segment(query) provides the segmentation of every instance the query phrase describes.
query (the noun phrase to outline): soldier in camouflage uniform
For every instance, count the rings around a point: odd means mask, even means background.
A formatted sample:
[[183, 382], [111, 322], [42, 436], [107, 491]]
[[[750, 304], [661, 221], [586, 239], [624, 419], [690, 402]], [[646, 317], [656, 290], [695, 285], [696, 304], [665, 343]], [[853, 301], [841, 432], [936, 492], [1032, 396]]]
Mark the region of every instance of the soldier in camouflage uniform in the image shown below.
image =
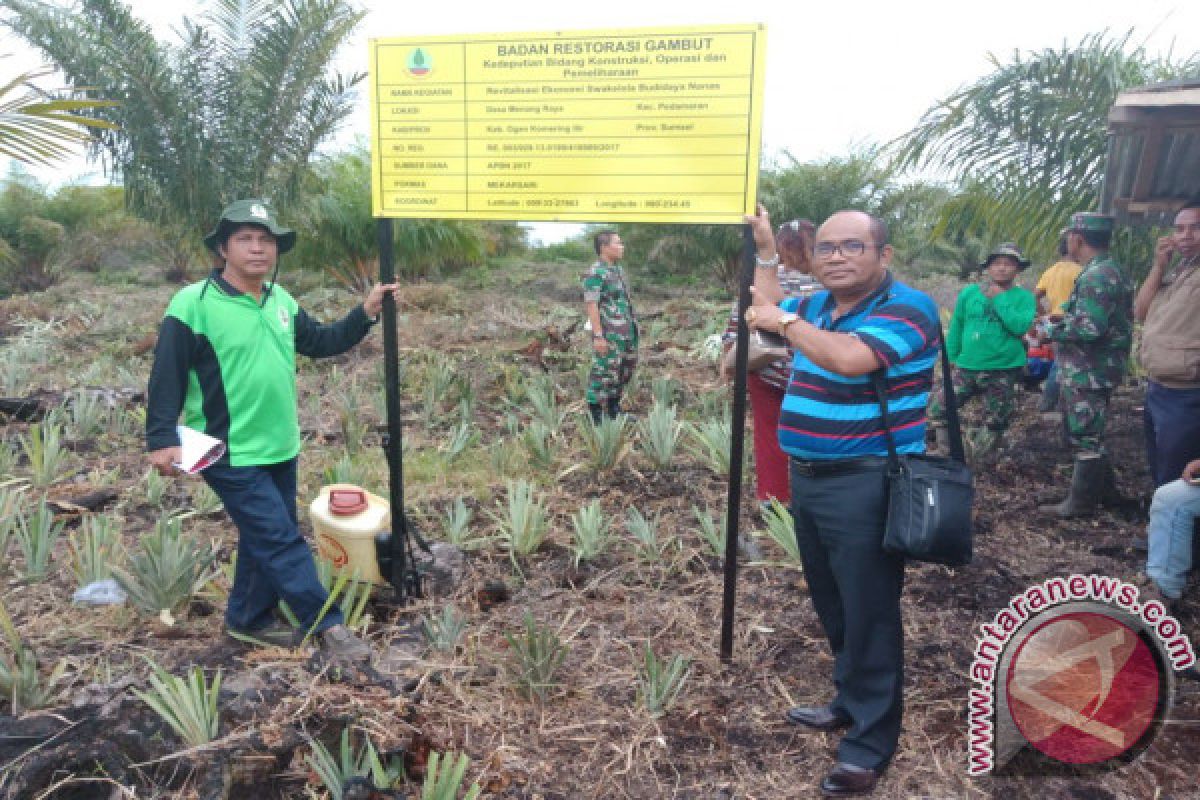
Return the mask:
[[599, 258], [583, 277], [584, 300], [592, 334], [593, 357], [586, 397], [593, 422], [598, 424], [605, 415], [614, 419], [620, 412], [620, 401], [625, 387], [631, 378], [637, 363], [638, 328], [624, 272], [619, 264], [625, 247], [615, 231], [601, 231], [594, 236], [594, 247]]
[[1085, 266], [1061, 315], [1052, 315], [1044, 335], [1054, 344], [1062, 395], [1060, 403], [1074, 456], [1074, 469], [1069, 495], [1062, 503], [1039, 507], [1043, 512], [1064, 518], [1092, 513], [1098, 503], [1119, 498], [1102, 441], [1109, 398], [1126, 373], [1132, 339], [1132, 283], [1108, 252], [1114, 222], [1111, 216], [1091, 213], [1073, 214], [1067, 235], [1069, 256]]

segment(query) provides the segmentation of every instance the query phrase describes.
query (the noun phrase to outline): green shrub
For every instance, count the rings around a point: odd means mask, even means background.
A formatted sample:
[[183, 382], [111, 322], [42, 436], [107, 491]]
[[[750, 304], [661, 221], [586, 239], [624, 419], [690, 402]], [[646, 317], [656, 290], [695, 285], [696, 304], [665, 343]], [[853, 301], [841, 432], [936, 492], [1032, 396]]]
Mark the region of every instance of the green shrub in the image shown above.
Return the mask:
[[[20, 489], [11, 485], [0, 485], [0, 564], [7, 564], [7, 550], [11, 535], [16, 529], [23, 505], [23, 496]], [[0, 439], [0, 454], [5, 450], [11, 451], [6, 442]], [[0, 470], [0, 474], [11, 474], [11, 471]]]
[[523, 617], [523, 631], [518, 635], [506, 633], [505, 637], [513, 652], [507, 667], [521, 694], [530, 697], [536, 697], [544, 702], [549, 692], [558, 685], [554, 676], [565, 659], [569, 649], [561, 640], [557, 633], [549, 628], [537, 625], [528, 610]]
[[594, 261], [596, 257], [590, 234], [584, 234], [557, 243], [533, 247], [530, 255], [532, 259], [539, 261], [584, 264]]
[[221, 684], [222, 672], [218, 669], [211, 684], [206, 681], [202, 668], [198, 666], [193, 666], [186, 679], [168, 673], [152, 660], [146, 659], [153, 670], [149, 679], [151, 688], [147, 691], [134, 690], [134, 694], [162, 717], [188, 747], [200, 747], [216, 738], [219, 728], [218, 698]]
[[357, 486], [367, 486], [370, 482], [370, 467], [363, 459], [347, 451], [337, 462], [323, 470], [322, 476], [326, 484], [349, 484]]
[[4, 604], [0, 601], [0, 642], [5, 646], [0, 652], [0, 700], [8, 700], [14, 717], [26, 711], [50, 705], [57, 694], [57, 687], [62, 678], [68, 663], [66, 659], [61, 659], [45, 681], [41, 675], [36, 654], [21, 638]]
[[69, 401], [66, 405], [66, 418], [74, 439], [91, 439], [100, 435], [110, 427], [111, 410], [97, 393], [84, 390], [78, 390], [71, 393]]
[[[371, 620], [366, 611], [375, 584], [362, 580], [358, 569], [350, 570], [348, 566], [338, 568], [327, 558], [319, 557], [315, 560], [318, 580], [327, 592], [327, 599], [319, 610], [313, 623], [303, 636], [303, 642], [308, 642], [315, 633], [321, 622], [336, 605], [342, 612], [345, 626], [361, 633]], [[299, 628], [302, 623], [286, 602], [280, 601], [279, 611], [293, 628]]]
[[527, 399], [530, 406], [533, 419], [540, 422], [551, 434], [557, 434], [563, 421], [565, 414], [559, 411], [555, 383], [552, 377], [544, 375], [539, 375], [527, 383]]
[[434, 649], [441, 652], [453, 655], [457, 648], [458, 643], [466, 629], [467, 623], [466, 618], [452, 605], [446, 605], [439, 614], [423, 616], [421, 621], [422, 631], [427, 643]]
[[788, 509], [777, 498], [772, 498], [769, 503], [765, 515], [768, 536], [785, 552], [787, 563], [798, 565], [802, 562], [796, 538], [792, 517]]
[[574, 541], [572, 548], [576, 567], [584, 561], [589, 561], [600, 555], [607, 547], [609, 539], [608, 522], [601, 507], [599, 500], [594, 500], [571, 517], [574, 531]]
[[702, 511], [697, 506], [692, 506], [693, 514], [698, 523], [701, 538], [708, 547], [711, 554], [719, 558], [723, 558], [725, 554], [727, 539], [726, 529], [720, 527], [718, 522], [711, 514], [707, 508]]
[[122, 555], [120, 529], [113, 517], [106, 515], [93, 515], [84, 518], [79, 531], [70, 536], [68, 543], [71, 551], [72, 567], [78, 586], [82, 587], [97, 581], [108, 579], [112, 576], [111, 566], [119, 562]]
[[728, 418], [709, 419], [690, 427], [693, 442], [692, 453], [700, 459], [717, 475], [728, 476], [730, 471], [730, 446], [732, 435], [732, 427]]
[[552, 433], [541, 420], [535, 418], [531, 420], [529, 424], [519, 437], [529, 458], [530, 465], [536, 469], [547, 470], [554, 466], [557, 449], [553, 441]]
[[61, 444], [62, 428], [48, 416], [45, 421], [31, 425], [26, 436], [20, 437], [21, 445], [29, 462], [32, 484], [37, 487], [46, 487], [64, 477], [71, 452]]
[[33, 513], [19, 515], [16, 536], [19, 547], [24, 557], [24, 578], [30, 582], [40, 582], [46, 577], [52, 552], [64, 529], [64, 522], [55, 519], [49, 507], [43, 501]]
[[40, 211], [40, 216], [58, 223], [67, 230], [73, 232], [96, 223], [109, 216], [124, 213], [124, 192], [121, 186], [101, 186], [65, 185], [57, 189]]
[[598, 472], [605, 472], [614, 469], [623, 459], [629, 450], [626, 434], [627, 415], [622, 414], [613, 419], [603, 419], [597, 426], [589, 416], [580, 428], [591, 467]]
[[55, 282], [57, 275], [51, 260], [56, 249], [60, 247], [66, 237], [66, 232], [63, 226], [54, 221], [31, 215], [23, 218], [18, 225], [16, 253], [20, 263], [15, 288], [19, 290], [43, 290]]
[[147, 614], [156, 615], [165, 610], [173, 613], [185, 607], [190, 601], [194, 593], [218, 574], [219, 569], [211, 568], [217, 554], [214, 549], [204, 550], [190, 539], [182, 536], [180, 518], [164, 516], [157, 522], [153, 532], [141, 538], [141, 549], [129, 557], [128, 569], [112, 566], [113, 577], [125, 591], [134, 607]]
[[532, 485], [523, 479], [508, 483], [506, 503], [503, 516], [489, 512], [492, 517], [500, 526], [500, 534], [515, 564], [517, 556], [528, 556], [540, 547], [548, 532], [549, 524], [546, 509], [539, 499]]
[[639, 684], [638, 695], [642, 704], [653, 717], [664, 715], [674, 703], [686, 682], [689, 672], [690, 659], [676, 653], [669, 659], [661, 659], [656, 655], [647, 640], [644, 646], [643, 657], [639, 671]]
[[442, 525], [447, 542], [465, 551], [478, 549], [486, 544], [491, 539], [473, 535], [470, 529], [470, 525], [473, 518], [473, 511], [466, 506], [461, 497], [457, 497], [452, 505], [446, 510]]
[[319, 778], [333, 800], [342, 800], [347, 782], [357, 778], [364, 778], [370, 781], [375, 789], [386, 791], [400, 786], [404, 776], [402, 760], [398, 757], [391, 757], [385, 766], [369, 738], [364, 737], [358, 749], [352, 748], [350, 740], [350, 727], [344, 727], [341, 733], [337, 759], [318, 739], [309, 739], [311, 754], [305, 756], [304, 760]]
[[635, 507], [630, 506], [627, 513], [626, 528], [634, 538], [636, 555], [639, 560], [651, 563], [661, 560], [671, 541], [659, 539], [658, 531], [657, 518], [648, 519]]
[[659, 470], [665, 470], [670, 467], [675, 457], [684, 425], [678, 421], [674, 405], [663, 405], [656, 400], [651, 412], [639, 423], [640, 441], [644, 453], [654, 467]]
[[480, 439], [479, 431], [473, 429], [472, 424], [468, 421], [463, 421], [453, 429], [441, 449], [443, 456], [448, 464], [452, 462], [468, 449], [478, 443]]
[[[458, 800], [459, 795], [469, 762], [467, 755], [450, 752], [443, 755], [436, 752], [432, 752], [427, 763], [426, 773], [419, 800]], [[476, 783], [472, 783], [463, 796], [463, 800], [478, 800], [483, 789]]]
[[168, 491], [171, 487], [171, 483], [152, 466], [147, 471], [143, 479], [145, 500], [150, 506], [162, 509]]

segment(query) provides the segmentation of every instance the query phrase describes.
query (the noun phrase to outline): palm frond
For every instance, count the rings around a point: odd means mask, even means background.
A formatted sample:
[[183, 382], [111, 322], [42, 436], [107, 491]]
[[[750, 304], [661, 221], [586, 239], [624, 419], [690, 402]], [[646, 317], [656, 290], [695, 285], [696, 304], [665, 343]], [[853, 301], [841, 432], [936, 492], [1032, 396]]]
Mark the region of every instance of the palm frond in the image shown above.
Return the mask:
[[68, 157], [93, 139], [88, 129], [115, 129], [116, 125], [108, 120], [89, 117], [76, 112], [112, 107], [116, 104], [110, 101], [74, 98], [71, 93], [65, 95], [52, 93], [38, 87], [34, 81], [51, 73], [49, 68], [22, 72], [0, 88], [0, 154], [26, 163], [46, 165]]
[[1148, 55], [1141, 46], [1131, 45], [1131, 32], [1118, 36], [1102, 33], [1086, 36], [1077, 44], [1024, 53], [1016, 51], [1005, 59], [991, 55], [993, 71], [933, 105], [910, 131], [888, 145], [895, 169], [931, 171], [947, 177], [965, 191], [946, 205], [937, 226], [938, 233], [962, 226], [988, 238], [1001, 237], [1018, 241], [1036, 258], [1050, 256], [1060, 228], [1069, 213], [1096, 207], [1105, 164], [1107, 114], [1121, 90], [1190, 73], [1196, 65]]

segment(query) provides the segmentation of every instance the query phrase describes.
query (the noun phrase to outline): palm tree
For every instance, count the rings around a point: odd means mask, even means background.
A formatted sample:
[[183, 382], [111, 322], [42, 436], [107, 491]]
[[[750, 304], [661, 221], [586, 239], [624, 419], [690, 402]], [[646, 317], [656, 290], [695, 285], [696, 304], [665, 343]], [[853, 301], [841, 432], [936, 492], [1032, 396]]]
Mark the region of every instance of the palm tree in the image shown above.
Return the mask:
[[666, 225], [630, 223], [616, 226], [629, 252], [644, 254], [643, 271], [661, 276], [686, 276], [703, 280], [714, 278], [721, 286], [735, 287], [741, 262], [742, 242], [742, 228], [735, 225]]
[[363, 16], [342, 0], [213, 0], [201, 21], [183, 18], [172, 42], [160, 42], [121, 0], [80, 0], [74, 9], [35, 0], [0, 0], [0, 7], [12, 12], [3, 23], [51, 59], [74, 85], [87, 86], [117, 104], [99, 113], [115, 126], [99, 133], [91, 152], [123, 180], [130, 208], [175, 233], [180, 260], [214, 221], [222, 205], [237, 197], [266, 196], [286, 213], [297, 201], [310, 157], [350, 113], [354, 86], [363, 75], [345, 76], [329, 68], [335, 52]]
[[[932, 251], [925, 238], [933, 211], [949, 192], [927, 184], [898, 185], [875, 147], [865, 147], [846, 156], [802, 163], [786, 151], [760, 170], [760, 195], [775, 225], [793, 218], [807, 218], [818, 225], [835, 211], [854, 208], [882, 216], [888, 223], [893, 241], [906, 263]], [[729, 289], [735, 288], [742, 262], [743, 234], [740, 225], [702, 225], [676, 226], [634, 224], [620, 226], [621, 234], [631, 252], [646, 253], [646, 269], [662, 273], [683, 274], [704, 278], [712, 275]], [[938, 241], [937, 259], [942, 262], [957, 262], [958, 248]]]
[[19, 74], [0, 87], [0, 155], [29, 164], [46, 165], [70, 156], [76, 148], [92, 141], [86, 128], [113, 129], [112, 122], [82, 116], [77, 112], [112, 106], [110, 102], [52, 94], [38, 87], [35, 81], [51, 73], [52, 69], [44, 68]]
[[1018, 241], [1036, 257], [1050, 257], [1059, 231], [1071, 212], [1097, 208], [1105, 163], [1107, 114], [1119, 92], [1132, 87], [1197, 72], [1196, 57], [1183, 64], [1148, 55], [1142, 47], [1129, 47], [1130, 34], [1117, 38], [1096, 34], [1085, 37], [1078, 45], [1013, 55], [1007, 63], [991, 56], [994, 71], [932, 106], [913, 129], [892, 144], [895, 168], [925, 170], [956, 183], [961, 192], [946, 206], [933, 234], [938, 237], [955, 229], [985, 241], [1000, 237]]
[[773, 168], [763, 170], [761, 174], [761, 195], [777, 224], [793, 218], [806, 218], [818, 225], [836, 211], [853, 208], [875, 213], [881, 211], [881, 204], [892, 188], [892, 177], [875, 147], [868, 146], [853, 151], [845, 156], [810, 162], [801, 162], [787, 150], [782, 153]]
[[[346, 287], [360, 292], [378, 279], [377, 221], [372, 212], [370, 152], [360, 143], [348, 150], [321, 159], [315, 164], [307, 186], [307, 198], [296, 216], [313, 235], [304, 237], [298, 246], [295, 258], [299, 263], [319, 265]], [[486, 243], [480, 223], [451, 220], [400, 219], [393, 222], [398, 275], [402, 278], [429, 277], [442, 267], [481, 263], [485, 255]]]

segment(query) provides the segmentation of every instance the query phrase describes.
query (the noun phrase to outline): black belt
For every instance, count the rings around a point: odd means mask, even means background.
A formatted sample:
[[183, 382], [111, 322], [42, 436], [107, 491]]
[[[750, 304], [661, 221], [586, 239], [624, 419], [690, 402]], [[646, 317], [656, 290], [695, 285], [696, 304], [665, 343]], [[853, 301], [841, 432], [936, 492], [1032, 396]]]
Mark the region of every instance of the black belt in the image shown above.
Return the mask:
[[789, 458], [793, 472], [806, 477], [822, 477], [868, 471], [876, 471], [886, 466], [888, 462], [888, 458], [881, 456], [823, 460], [805, 460], [793, 457]]

